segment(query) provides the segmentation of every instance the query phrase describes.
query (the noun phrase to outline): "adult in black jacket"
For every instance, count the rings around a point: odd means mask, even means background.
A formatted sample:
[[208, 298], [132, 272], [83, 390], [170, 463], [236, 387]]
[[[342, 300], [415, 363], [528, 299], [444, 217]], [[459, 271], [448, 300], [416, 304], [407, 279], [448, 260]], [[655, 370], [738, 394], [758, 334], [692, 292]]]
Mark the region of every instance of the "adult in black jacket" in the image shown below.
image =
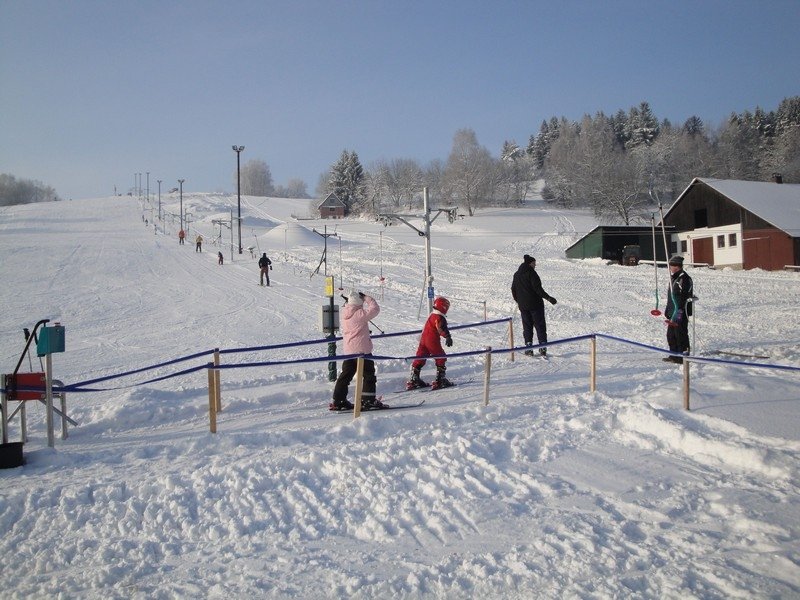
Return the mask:
[[[518, 304], [522, 318], [524, 342], [526, 346], [532, 346], [533, 338], [533, 329], [536, 329], [538, 344], [547, 344], [547, 336], [545, 314], [543, 301], [546, 300], [555, 305], [558, 301], [543, 290], [539, 274], [535, 271], [536, 259], [526, 254], [521, 264], [514, 275], [511, 289], [513, 298]], [[546, 356], [546, 347], [541, 347], [539, 351], [541, 355]], [[526, 350], [525, 355], [533, 356], [533, 350]]]
[[258, 264], [260, 268], [260, 285], [264, 286], [264, 279], [266, 276], [266, 285], [269, 286], [270, 285], [269, 272], [272, 268], [271, 260], [267, 256], [264, 252], [262, 256], [259, 260]]
[[[690, 300], [693, 296], [693, 280], [683, 269], [683, 257], [678, 254], [669, 259], [670, 284], [665, 312], [667, 319], [667, 340], [670, 350], [677, 353], [690, 354], [690, 343], [688, 331], [688, 316], [690, 316], [691, 304]], [[662, 360], [681, 363], [683, 359], [677, 356], [669, 356]]]

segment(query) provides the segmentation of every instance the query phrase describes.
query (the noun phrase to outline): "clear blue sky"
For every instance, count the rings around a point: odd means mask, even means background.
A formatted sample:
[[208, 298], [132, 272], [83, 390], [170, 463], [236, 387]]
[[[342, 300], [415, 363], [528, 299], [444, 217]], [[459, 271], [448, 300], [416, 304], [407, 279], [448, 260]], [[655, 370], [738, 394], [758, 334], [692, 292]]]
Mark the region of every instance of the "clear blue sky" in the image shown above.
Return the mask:
[[761, 107], [773, 111], [783, 98], [800, 94], [800, 0], [540, 1], [239, 0], [235, 1], [171, 0], [0, 0], [0, 172], [44, 182], [66, 199], [104, 196], [133, 187], [135, 173], [149, 171], [151, 192], [162, 178], [162, 192], [185, 178], [184, 191], [235, 191], [235, 144], [246, 146], [241, 160], [262, 159], [269, 165], [276, 185], [303, 178], [313, 195], [319, 176], [337, 161], [343, 149], [355, 150], [366, 167], [381, 158], [447, 159], [457, 129], [473, 128], [480, 143], [497, 156], [505, 139], [524, 145], [552, 115], [572, 119], [602, 110], [609, 115], [648, 100], [657, 117], [680, 125], [693, 114], [715, 127], [732, 113]]

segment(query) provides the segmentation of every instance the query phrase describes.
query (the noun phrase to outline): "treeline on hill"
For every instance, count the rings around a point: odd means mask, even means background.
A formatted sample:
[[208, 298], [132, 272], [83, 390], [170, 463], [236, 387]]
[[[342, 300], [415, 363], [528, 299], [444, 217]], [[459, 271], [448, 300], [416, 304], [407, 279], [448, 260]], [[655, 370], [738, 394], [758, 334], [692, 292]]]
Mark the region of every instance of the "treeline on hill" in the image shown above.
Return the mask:
[[411, 158], [380, 161], [365, 170], [354, 151], [344, 150], [336, 163], [321, 178], [316, 191], [320, 199], [332, 192], [345, 204], [349, 213], [373, 216], [383, 213], [420, 208], [421, 188], [425, 185], [437, 206], [456, 205], [470, 215], [484, 206], [513, 206], [525, 199], [537, 179], [545, 179], [544, 198], [565, 207], [590, 207], [598, 217], [612, 223], [629, 223], [650, 217], [646, 209], [660, 202], [669, 205], [694, 177], [771, 181], [773, 173], [781, 173], [785, 182], [800, 182], [800, 96], [783, 100], [777, 110], [734, 113], [718, 129], [710, 129], [695, 115], [679, 127], [656, 117], [647, 102], [609, 117], [601, 112], [577, 121], [554, 117], [542, 123], [539, 133], [531, 136], [525, 149], [510, 141], [505, 142], [498, 159], [479, 143], [472, 129], [459, 130], [454, 137], [452, 149], [446, 161], [435, 160], [424, 167]]
[[18, 179], [9, 174], [0, 174], [0, 206], [5, 206], [38, 202], [53, 201], [61, 200], [53, 188], [38, 181], [21, 179]]

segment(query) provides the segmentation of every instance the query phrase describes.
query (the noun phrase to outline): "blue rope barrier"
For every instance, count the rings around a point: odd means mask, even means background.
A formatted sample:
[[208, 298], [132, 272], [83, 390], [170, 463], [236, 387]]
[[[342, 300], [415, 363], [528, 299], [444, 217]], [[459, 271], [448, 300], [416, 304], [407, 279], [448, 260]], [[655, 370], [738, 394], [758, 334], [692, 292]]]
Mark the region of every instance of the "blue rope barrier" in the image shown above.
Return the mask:
[[[504, 354], [526, 350], [572, 343], [598, 337], [664, 354], [683, 357], [691, 362], [732, 365], [756, 368], [800, 372], [800, 367], [767, 363], [759, 363], [725, 359], [704, 357], [693, 355], [686, 356], [655, 346], [603, 333], [591, 333], [550, 341], [546, 343], [529, 346], [520, 346], [512, 348], [485, 349], [419, 357], [415, 355], [399, 356], [356, 354], [270, 361], [261, 361], [243, 364], [219, 364], [207, 363], [129, 385], [110, 387], [86, 387], [93, 384], [127, 376], [213, 354], [215, 350], [204, 351], [145, 367], [63, 386], [53, 386], [53, 393], [68, 392], [97, 392], [124, 389], [158, 382], [210, 368], [222, 370], [336, 361], [363, 357], [378, 361], [398, 360], [406, 362], [418, 359], [433, 360], [441, 358], [457, 358], [484, 355], [488, 353], [497, 354]], [[332, 342], [334, 338], [322, 338], [314, 340], [308, 340], [264, 346], [219, 350], [220, 354], [227, 354], [278, 349]], [[449, 329], [455, 330], [507, 322], [512, 319], [508, 317], [489, 321], [453, 326]], [[421, 329], [410, 331], [377, 335], [372, 338], [393, 337], [420, 333]], [[39, 387], [17, 387], [16, 391], [42, 391]], [[337, 341], [343, 338], [335, 337]]]
[[[216, 349], [199, 352], [167, 361], [128, 371], [53, 388], [53, 392], [94, 392], [118, 390], [156, 382], [191, 373], [207, 368], [205, 365], [198, 366], [130, 385], [96, 388], [86, 387], [94, 384], [124, 377], [206, 356], [213, 355]], [[289, 348], [339, 341], [343, 337], [338, 336], [307, 340], [262, 346], [239, 348], [220, 349], [219, 354], [229, 354]], [[340, 360], [349, 357], [333, 356], [285, 361], [271, 361], [233, 365], [220, 365], [215, 368], [242, 368], [254, 366], [267, 366], [285, 364], [298, 364], [304, 362], [329, 362], [333, 359]], [[452, 330], [483, 326], [510, 321], [510, 317], [495, 320], [452, 326]], [[422, 330], [416, 330], [371, 336], [375, 339], [407, 335], [419, 334]], [[21, 391], [28, 391], [21, 388], [17, 388]], [[41, 388], [33, 388], [34, 391]], [[360, 356], [356, 355], [349, 358]]]

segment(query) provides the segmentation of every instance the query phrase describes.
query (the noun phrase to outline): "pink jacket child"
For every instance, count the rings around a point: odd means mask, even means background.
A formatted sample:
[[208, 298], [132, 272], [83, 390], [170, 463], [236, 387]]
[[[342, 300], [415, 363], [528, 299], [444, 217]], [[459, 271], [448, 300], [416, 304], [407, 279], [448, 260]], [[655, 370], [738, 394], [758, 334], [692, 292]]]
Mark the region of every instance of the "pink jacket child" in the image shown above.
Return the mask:
[[[379, 314], [380, 308], [375, 299], [355, 289], [345, 290], [342, 297], [347, 301], [340, 313], [341, 330], [343, 339], [343, 350], [345, 355], [354, 354], [372, 355], [373, 347], [369, 327], [370, 320]], [[334, 388], [331, 410], [351, 410], [354, 406], [347, 399], [349, 385], [356, 373], [357, 358], [343, 360], [341, 371]], [[384, 407], [376, 397], [376, 378], [374, 361], [365, 357], [364, 364], [362, 399], [362, 409], [366, 410]]]

